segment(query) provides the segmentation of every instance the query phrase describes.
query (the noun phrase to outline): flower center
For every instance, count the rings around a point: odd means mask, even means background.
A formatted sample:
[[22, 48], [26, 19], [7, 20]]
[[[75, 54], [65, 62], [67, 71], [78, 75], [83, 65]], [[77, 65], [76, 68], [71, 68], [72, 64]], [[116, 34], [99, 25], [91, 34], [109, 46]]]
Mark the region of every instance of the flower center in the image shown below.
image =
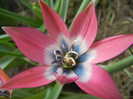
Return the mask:
[[55, 52], [54, 50], [54, 54], [56, 58], [57, 59], [53, 62], [52, 63], [52, 64], [57, 63], [59, 63], [61, 67], [66, 68], [74, 68], [72, 67], [76, 65], [76, 61], [75, 61], [78, 57], [78, 53], [74, 51], [71, 51], [67, 52], [65, 56], [63, 57], [64, 56], [60, 54], [62, 53], [58, 50], [56, 50]]

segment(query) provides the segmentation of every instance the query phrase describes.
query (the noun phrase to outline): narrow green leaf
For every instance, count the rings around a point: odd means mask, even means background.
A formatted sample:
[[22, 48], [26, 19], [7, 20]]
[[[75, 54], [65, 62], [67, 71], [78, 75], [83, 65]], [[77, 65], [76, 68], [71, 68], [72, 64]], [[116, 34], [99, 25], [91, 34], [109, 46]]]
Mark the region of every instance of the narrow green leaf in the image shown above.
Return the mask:
[[132, 56], [133, 54], [133, 52], [131, 48], [129, 48], [129, 50], [131, 54]]
[[4, 15], [6, 17], [10, 17], [8, 18], [15, 19], [17, 21], [23, 22], [23, 23], [27, 24], [38, 27], [40, 26], [42, 22], [38, 20], [27, 17], [23, 16], [17, 14], [4, 9], [0, 8], [0, 15]]
[[80, 13], [83, 11], [92, 0], [83, 0], [75, 16], [69, 28], [69, 32], [70, 31], [73, 23], [76, 18], [79, 14]]
[[[16, 49], [15, 47], [10, 45], [5, 44], [1, 44], [0, 42], [0, 51], [7, 52], [9, 53]], [[1, 55], [1, 54], [0, 53], [0, 55]]]
[[24, 60], [29, 63], [36, 66], [36, 65], [40, 65], [40, 64], [30, 60], [29, 58], [25, 57], [23, 57], [23, 61]]
[[97, 5], [99, 1], [100, 0], [95, 0], [95, 6], [97, 6]]
[[53, 0], [49, 0], [50, 2], [49, 3], [51, 8], [54, 8], [54, 1]]
[[21, 58], [17, 58], [19, 57], [15, 58], [12, 62], [11, 60], [10, 64], [9, 64], [4, 68], [6, 69], [16, 67], [20, 66], [24, 66], [24, 65], [29, 63], [27, 62]]
[[35, 3], [33, 3], [32, 6], [33, 13], [43, 22], [43, 18], [42, 13], [40, 6], [38, 7], [39, 6]]
[[58, 14], [60, 10], [60, 6], [61, 0], [58, 0], [55, 2], [54, 9]]
[[[92, 0], [83, 0], [75, 16], [72, 22], [71, 23], [70, 28], [69, 26], [69, 31], [70, 31], [73, 23], [76, 18], [87, 6]], [[100, 0], [95, 0], [95, 7], [99, 1]]]
[[22, 4], [23, 4], [28, 8], [31, 10], [32, 10], [32, 6], [30, 2], [27, 0], [20, 0]]
[[15, 58], [15, 56], [5, 56], [1, 58], [0, 59], [0, 67], [1, 69], [5, 69], [7, 65], [11, 63]]
[[51, 92], [52, 93], [48, 96], [49, 97], [45, 99], [58, 99], [59, 96], [63, 87], [63, 85], [60, 85], [57, 81], [54, 87]]
[[49, 7], [50, 5], [50, 4], [49, 0], [41, 0], [44, 1]]
[[[43, 32], [46, 32], [46, 29], [44, 22], [40, 27], [40, 28], [37, 29], [41, 31]], [[48, 33], [46, 33], [46, 34], [47, 34]]]
[[44, 96], [46, 92], [46, 90], [44, 90], [42, 91], [37, 93], [29, 97], [21, 98], [24, 99], [43, 99]]
[[[18, 21], [17, 23], [16, 20], [9, 17], [5, 17], [5, 15], [1, 15], [0, 13], [0, 27], [5, 26], [17, 26], [18, 25]], [[0, 32], [3, 32], [1, 29]]]
[[[4, 69], [17, 57], [13, 56], [9, 56], [7, 55], [0, 58], [0, 68]], [[16, 53], [19, 53], [20, 51], [17, 49], [12, 52]]]
[[69, 0], [61, 0], [61, 2], [59, 14], [61, 16], [65, 23], [66, 19], [67, 11]]
[[0, 40], [7, 41], [14, 41], [8, 36], [10, 35], [4, 34], [2, 35], [0, 35]]
[[51, 95], [52, 88], [53, 87], [49, 86], [46, 91], [45, 96], [44, 95], [43, 99], [48, 99], [49, 95]]
[[5, 34], [1, 35], [0, 36], [0, 40], [10, 38], [9, 35]]
[[63, 92], [65, 91], [61, 92], [60, 98], [63, 99], [100, 99], [100, 98], [86, 94], [75, 93], [71, 92]]
[[126, 69], [124, 69], [124, 71], [129, 77], [133, 82], [133, 75]]
[[107, 72], [111, 74], [112, 73], [119, 71], [131, 66], [132, 64], [133, 66], [133, 56], [130, 56], [112, 65], [108, 66], [104, 68]]
[[32, 96], [33, 94], [28, 92], [24, 89], [15, 89], [14, 91], [13, 89], [12, 95], [12, 99], [23, 99], [21, 98]]
[[0, 44], [10, 45], [15, 46], [15, 44], [13, 43], [2, 40], [0, 40]]
[[24, 55], [20, 54], [13, 53], [0, 51], [0, 57], [2, 55], [6, 55], [19, 57], [24, 57]]

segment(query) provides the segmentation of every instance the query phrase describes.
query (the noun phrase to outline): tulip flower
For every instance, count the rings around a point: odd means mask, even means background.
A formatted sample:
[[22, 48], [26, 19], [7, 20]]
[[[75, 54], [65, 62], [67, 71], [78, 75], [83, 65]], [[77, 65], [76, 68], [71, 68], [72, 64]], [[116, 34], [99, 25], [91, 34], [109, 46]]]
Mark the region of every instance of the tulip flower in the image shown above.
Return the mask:
[[[4, 71], [0, 68], [0, 86], [1, 86], [6, 83], [9, 79], [9, 78]], [[11, 95], [11, 90], [1, 90], [0, 88], [0, 99], [9, 99]]]
[[133, 44], [133, 34], [128, 34], [115, 36], [103, 39], [94, 43], [93, 42], [97, 34], [97, 20], [95, 12], [94, 0], [85, 8], [85, 10], [78, 15], [73, 24], [69, 35], [67, 27], [61, 17], [51, 8], [43, 2], [44, 1], [39, 0], [43, 16], [44, 22], [46, 26], [48, 34], [47, 35], [40, 31], [32, 28], [20, 27], [3, 27], [3, 30], [13, 39], [17, 46], [24, 55], [28, 58], [32, 60], [42, 64], [43, 65], [37, 66], [22, 72], [13, 77], [4, 84], [0, 89], [8, 89], [27, 88], [40, 86], [48, 84], [56, 80], [61, 84], [64, 84], [74, 82], [83, 90], [87, 93], [104, 99], [121, 99], [123, 98], [112, 79], [110, 75], [102, 68], [95, 64], [106, 61], [120, 54]]

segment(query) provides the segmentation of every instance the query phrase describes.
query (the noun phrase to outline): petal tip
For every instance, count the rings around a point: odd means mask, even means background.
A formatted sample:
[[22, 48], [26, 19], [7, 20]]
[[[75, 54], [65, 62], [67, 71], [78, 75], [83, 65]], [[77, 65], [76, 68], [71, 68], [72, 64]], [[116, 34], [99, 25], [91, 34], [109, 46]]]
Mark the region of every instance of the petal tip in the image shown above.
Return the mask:
[[42, 7], [42, 5], [45, 6], [46, 5], [45, 2], [44, 2], [41, 0], [39, 0], [39, 3]]
[[15, 29], [15, 27], [13, 28], [14, 27], [2, 26], [2, 29], [5, 31], [11, 29]]
[[5, 26], [0, 27], [5, 31], [7, 27]]

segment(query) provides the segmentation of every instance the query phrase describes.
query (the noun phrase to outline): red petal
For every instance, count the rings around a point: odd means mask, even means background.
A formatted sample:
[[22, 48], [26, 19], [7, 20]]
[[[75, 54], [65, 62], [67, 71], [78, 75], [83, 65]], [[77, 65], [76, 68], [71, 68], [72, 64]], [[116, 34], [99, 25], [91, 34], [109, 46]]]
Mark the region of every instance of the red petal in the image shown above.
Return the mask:
[[55, 40], [59, 37], [59, 35], [63, 34], [64, 35], [68, 38], [69, 38], [69, 33], [67, 28], [64, 22], [60, 16], [51, 8], [47, 5], [41, 0], [39, 0], [42, 11], [44, 21], [48, 32], [51, 38]]
[[97, 55], [96, 54], [96, 58], [91, 62], [93, 63], [97, 63], [105, 61], [110, 59], [120, 54], [124, 51], [130, 46], [133, 44], [133, 34], [128, 34], [130, 35], [122, 35], [110, 37], [96, 42], [93, 44], [92, 44], [91, 48], [95, 50]]
[[54, 73], [54, 75], [55, 75], [57, 79], [60, 84], [70, 83], [75, 81], [78, 80], [79, 77], [71, 70], [67, 71], [68, 72], [63, 72], [63, 69], [61, 67], [57, 69], [57, 73]]
[[97, 20], [95, 12], [95, 7], [94, 2], [91, 2], [83, 12], [81, 12], [75, 20], [72, 26], [72, 28], [70, 34], [72, 41], [75, 40], [79, 41], [74, 43], [78, 43], [79, 47], [80, 45], [79, 50], [83, 52], [80, 53], [83, 53], [88, 50], [88, 49], [94, 40], [97, 33]]
[[0, 89], [14, 89], [23, 88], [36, 87], [40, 86], [45, 85], [55, 80], [55, 76], [51, 74], [50, 73], [49, 68], [51, 68], [43, 65], [41, 66], [37, 66], [35, 67], [22, 72], [16, 75], [9, 80], [3, 85], [2, 85]]
[[[42, 32], [38, 30], [31, 28], [26, 28], [10, 27], [3, 27], [4, 31], [13, 39], [18, 47], [25, 56], [32, 60], [40, 63], [43, 64], [51, 65], [52, 64], [47, 64], [45, 58], [45, 53], [51, 53], [48, 48], [49, 47], [52, 45], [56, 45], [54, 41], [52, 40], [46, 35]], [[57, 45], [56, 47], [58, 47]]]
[[[86, 72], [84, 76], [83, 74], [77, 82], [76, 80], [76, 84], [83, 90], [89, 94], [99, 97], [103, 99], [123, 99], [119, 91], [113, 81], [109, 74], [102, 68], [98, 66], [94, 65], [92, 65], [92, 69], [91, 76], [90, 75], [90, 71], [88, 71], [88, 74]], [[88, 79], [87, 77], [88, 76]]]
[[[87, 75], [82, 75], [78, 81], [76, 81], [76, 84], [83, 90], [89, 94], [99, 97], [103, 99], [123, 99], [122, 96], [117, 88], [109, 74], [102, 68], [98, 66], [94, 65], [92, 65], [92, 72], [90, 77], [90, 73], [89, 76]], [[88, 73], [90, 72], [89, 70]], [[85, 74], [87, 74], [86, 72]], [[87, 77], [88, 76], [88, 79]]]

